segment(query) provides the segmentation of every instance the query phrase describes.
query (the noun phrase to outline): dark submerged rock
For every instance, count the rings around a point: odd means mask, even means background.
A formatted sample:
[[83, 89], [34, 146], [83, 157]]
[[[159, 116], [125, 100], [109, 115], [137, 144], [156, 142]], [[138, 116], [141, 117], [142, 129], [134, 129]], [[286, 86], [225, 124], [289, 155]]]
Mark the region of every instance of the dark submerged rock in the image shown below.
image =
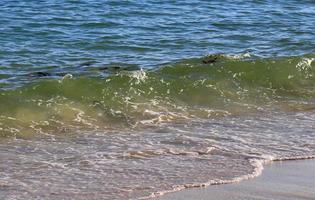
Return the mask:
[[212, 54], [214, 55], [209, 55], [205, 57], [202, 61], [204, 64], [212, 64], [217, 62], [219, 58], [223, 57], [222, 56], [222, 54]]
[[44, 77], [51, 76], [51, 73], [47, 72], [33, 72], [29, 74], [29, 76], [34, 77]]

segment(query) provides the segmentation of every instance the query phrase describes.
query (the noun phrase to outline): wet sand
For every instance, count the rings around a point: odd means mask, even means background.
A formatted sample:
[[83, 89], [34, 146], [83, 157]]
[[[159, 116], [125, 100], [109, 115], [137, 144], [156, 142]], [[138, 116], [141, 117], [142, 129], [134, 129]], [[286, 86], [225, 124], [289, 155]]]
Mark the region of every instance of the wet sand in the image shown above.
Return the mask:
[[315, 200], [315, 160], [299, 160], [297, 161], [292, 161], [274, 162], [266, 166], [261, 176], [253, 179], [243, 181], [238, 183], [214, 186], [211, 186], [206, 188], [188, 189], [178, 192], [166, 194], [167, 195], [161, 197], [161, 200], [234, 200], [238, 199], [247, 200], [309, 200]]

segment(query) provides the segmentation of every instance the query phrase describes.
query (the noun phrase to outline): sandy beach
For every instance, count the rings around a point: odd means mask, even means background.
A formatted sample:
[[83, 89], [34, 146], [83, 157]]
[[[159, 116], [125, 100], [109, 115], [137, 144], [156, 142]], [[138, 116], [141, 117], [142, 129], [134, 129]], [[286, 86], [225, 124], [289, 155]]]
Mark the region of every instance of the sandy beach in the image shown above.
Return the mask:
[[189, 189], [178, 192], [167, 194], [160, 199], [162, 200], [219, 200], [217, 199], [224, 200], [240, 199], [247, 200], [267, 200], [271, 199], [284, 200], [295, 200], [299, 199], [304, 200], [308, 200], [315, 199], [315, 160], [301, 160], [295, 161], [274, 162], [266, 166], [261, 176], [248, 180], [233, 184], [221, 185], [198, 189]]

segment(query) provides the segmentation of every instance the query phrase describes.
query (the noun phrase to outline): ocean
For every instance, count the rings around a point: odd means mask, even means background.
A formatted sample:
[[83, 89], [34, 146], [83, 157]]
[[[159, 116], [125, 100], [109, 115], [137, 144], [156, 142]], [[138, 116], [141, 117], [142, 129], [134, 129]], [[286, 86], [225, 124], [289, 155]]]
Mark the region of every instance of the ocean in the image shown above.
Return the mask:
[[233, 183], [258, 176], [262, 172], [264, 164], [275, 161], [315, 158], [315, 32], [315, 2], [311, 0], [298, 0], [206, 1], [199, 0], [163, 1], [137, 0], [133, 1], [87, 0], [1, 0], [0, 6], [0, 199], [154, 199], [166, 193], [178, 191], [187, 188]]

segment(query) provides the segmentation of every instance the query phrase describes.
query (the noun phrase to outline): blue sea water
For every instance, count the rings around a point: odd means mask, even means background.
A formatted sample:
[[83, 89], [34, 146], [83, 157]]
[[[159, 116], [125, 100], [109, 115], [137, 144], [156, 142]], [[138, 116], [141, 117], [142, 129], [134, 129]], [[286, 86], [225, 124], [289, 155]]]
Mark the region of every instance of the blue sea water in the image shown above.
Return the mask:
[[293, 56], [313, 53], [315, 44], [314, 28], [315, 24], [315, 16], [314, 1], [279, 0], [275, 1], [260, 0], [246, 1], [201, 1], [197, 0], [177, 1], [137, 1], [77, 0], [71, 1], [65, 0], [25, 1], [1, 0], [0, 5], [0, 64], [3, 69], [2, 74], [14, 75], [51, 67], [55, 70], [81, 71], [78, 65], [87, 62], [94, 62], [98, 64], [119, 63], [135, 64], [148, 69], [165, 62], [194, 57], [200, 57], [207, 54], [218, 53], [236, 54], [249, 52], [251, 54], [264, 57]]
[[282, 160], [315, 158], [315, 53], [315, 2], [311, 0], [252, 0], [248, 1], [216, 0], [211, 1], [199, 0], [166, 1], [140, 0], [131, 1], [87, 0], [0, 0], [0, 199], [133, 199], [154, 198], [165, 193], [193, 187], [231, 183], [258, 176], [266, 162]]

